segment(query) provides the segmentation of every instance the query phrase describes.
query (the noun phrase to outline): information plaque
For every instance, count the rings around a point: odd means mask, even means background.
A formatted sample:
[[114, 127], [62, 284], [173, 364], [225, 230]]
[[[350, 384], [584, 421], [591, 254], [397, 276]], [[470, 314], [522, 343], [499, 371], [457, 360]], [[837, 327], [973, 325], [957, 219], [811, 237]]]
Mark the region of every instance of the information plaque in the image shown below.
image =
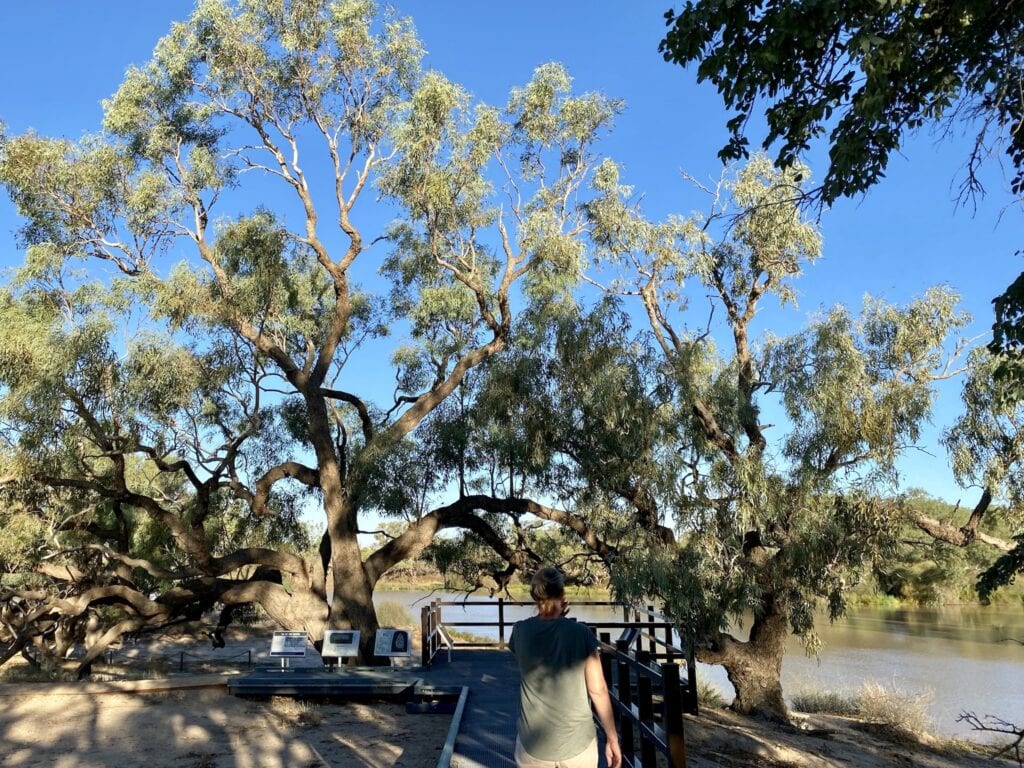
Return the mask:
[[280, 631], [274, 632], [271, 645], [270, 656], [274, 658], [295, 658], [304, 657], [306, 653], [307, 635], [305, 632], [287, 632]]
[[339, 658], [354, 657], [358, 655], [360, 632], [355, 630], [326, 630], [321, 655], [325, 657], [335, 657]]
[[407, 630], [393, 629], [378, 629], [375, 637], [374, 656], [404, 657], [411, 656], [410, 634]]

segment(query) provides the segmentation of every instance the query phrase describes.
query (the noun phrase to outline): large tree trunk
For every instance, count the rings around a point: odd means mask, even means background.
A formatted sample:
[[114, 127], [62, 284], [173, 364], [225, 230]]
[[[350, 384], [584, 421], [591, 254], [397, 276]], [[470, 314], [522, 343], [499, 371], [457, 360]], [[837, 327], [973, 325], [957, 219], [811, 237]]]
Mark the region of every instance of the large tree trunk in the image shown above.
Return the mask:
[[722, 665], [737, 693], [730, 707], [739, 714], [764, 717], [779, 722], [789, 722], [789, 714], [783, 696], [781, 681], [781, 669], [789, 628], [788, 615], [774, 599], [765, 599], [765, 611], [753, 619], [749, 641], [743, 642], [723, 633], [710, 649], [698, 649], [697, 658], [702, 662]]
[[[370, 578], [364, 567], [358, 541], [358, 492], [349, 486], [331, 436], [331, 428], [325, 402], [317, 389], [305, 392], [308, 418], [308, 433], [317, 458], [319, 484], [324, 496], [324, 507], [327, 523], [326, 539], [329, 546], [329, 560], [332, 573], [331, 602], [325, 629], [354, 629], [360, 631], [360, 647], [357, 662], [362, 665], [388, 665], [389, 658], [375, 658], [373, 651], [378, 622], [372, 598], [375, 581]], [[322, 645], [323, 630], [312, 640]], [[322, 550], [321, 557], [328, 556], [328, 552]]]
[[333, 568], [335, 576], [334, 595], [328, 624], [330, 628], [352, 628], [360, 631], [359, 655], [357, 659], [357, 664], [375, 666], [386, 666], [390, 664], [390, 658], [375, 656], [373, 652], [376, 633], [379, 626], [372, 598], [373, 588], [365, 574], [356, 548], [355, 556], [343, 556], [333, 558]]
[[391, 660], [386, 657], [375, 657], [373, 653], [376, 632], [379, 627], [373, 600], [373, 590], [375, 585], [370, 579], [364, 567], [356, 534], [348, 531], [328, 531], [331, 535], [332, 599], [327, 628], [334, 629], [352, 628], [360, 631], [360, 642], [357, 663], [361, 665], [389, 665]]

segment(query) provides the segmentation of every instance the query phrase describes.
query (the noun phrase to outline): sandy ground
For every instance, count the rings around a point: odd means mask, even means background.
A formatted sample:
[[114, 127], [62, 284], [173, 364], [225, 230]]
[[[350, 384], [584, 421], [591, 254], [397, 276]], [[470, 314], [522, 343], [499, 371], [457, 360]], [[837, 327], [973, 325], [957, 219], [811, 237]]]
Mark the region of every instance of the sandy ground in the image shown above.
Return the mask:
[[[35, 685], [36, 694], [0, 695], [0, 766], [80, 768], [115, 766], [145, 766], [149, 768], [271, 768], [291, 766], [435, 768], [451, 719], [446, 715], [409, 715], [400, 704], [311, 704], [282, 698], [253, 702], [228, 695], [222, 687], [143, 693], [66, 693], [67, 686]], [[851, 719], [815, 715], [805, 720], [812, 733], [739, 717], [722, 710], [705, 709], [699, 718], [686, 717], [688, 768], [1006, 768], [1016, 763], [995, 760], [966, 748], [961, 751], [896, 740]]]
[[385, 768], [435, 768], [451, 722], [448, 715], [407, 714], [403, 705], [374, 703], [312, 704], [277, 697], [266, 701], [250, 701], [228, 695], [223, 687], [134, 694], [29, 695], [0, 697], [0, 766], [82, 768], [117, 766], [145, 766], [149, 768], [263, 768], [315, 766]]
[[[407, 714], [403, 705], [386, 703], [315, 704], [281, 698], [259, 701], [230, 697], [223, 686], [132, 693], [108, 692], [119, 687], [167, 687], [160, 679], [130, 683], [49, 684], [45, 683], [0, 684], [0, 766], [15, 768], [75, 768], [144, 766], [148, 768], [259, 768], [330, 766], [334, 768], [435, 768], [451, 722], [450, 715]], [[1017, 762], [990, 759], [991, 748], [915, 742], [893, 737], [867, 724], [838, 716], [814, 715], [804, 717], [804, 730], [739, 717], [725, 710], [704, 708], [698, 718], [687, 716], [685, 728], [689, 768], [1008, 768]], [[193, 630], [147, 638], [114, 651], [111, 663], [97, 666], [98, 678], [112, 680], [140, 674], [165, 679], [167, 672], [177, 672], [184, 651], [188, 674], [244, 672], [250, 651], [255, 663], [266, 663], [269, 631], [265, 628], [239, 628], [228, 633], [228, 648], [215, 650]], [[319, 666], [319, 657], [312, 652], [302, 665]], [[417, 655], [400, 662], [415, 665]], [[223, 680], [219, 675], [207, 675], [211, 681]]]
[[868, 724], [844, 717], [823, 715], [794, 716], [802, 720], [805, 730], [784, 727], [735, 715], [728, 711], [705, 708], [697, 718], [686, 716], [685, 731], [687, 743], [688, 768], [735, 768], [751, 766], [763, 768], [1006, 768], [1017, 766], [1017, 762], [991, 759], [993, 748], [981, 748], [976, 745], [910, 741], [896, 737]]

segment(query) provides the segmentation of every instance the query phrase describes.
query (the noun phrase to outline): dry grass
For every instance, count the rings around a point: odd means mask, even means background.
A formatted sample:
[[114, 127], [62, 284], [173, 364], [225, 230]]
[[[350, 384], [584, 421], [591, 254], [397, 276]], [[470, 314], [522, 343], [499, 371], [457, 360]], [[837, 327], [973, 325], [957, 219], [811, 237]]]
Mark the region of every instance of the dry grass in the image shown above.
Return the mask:
[[697, 691], [698, 705], [701, 707], [722, 708], [727, 705], [725, 695], [718, 687], [702, 678], [698, 678], [697, 683]]
[[884, 731], [893, 738], [918, 742], [931, 742], [936, 740], [932, 734], [933, 724], [927, 712], [932, 693], [911, 693], [875, 682], [867, 682], [852, 696], [833, 691], [811, 690], [801, 690], [792, 697], [792, 705], [795, 710], [809, 714], [828, 714], [855, 717], [863, 721], [869, 727]]
[[857, 713], [856, 701], [852, 698], [841, 693], [833, 691], [826, 691], [815, 689], [801, 689], [791, 697], [792, 707], [799, 712], [809, 714], [833, 714], [851, 716]]
[[910, 693], [894, 688], [888, 688], [876, 682], [869, 682], [861, 686], [855, 697], [856, 712], [857, 716], [867, 721], [880, 726], [897, 738], [903, 738], [920, 741], [935, 739], [932, 735], [933, 723], [926, 711], [932, 697], [931, 693]]
[[45, 660], [39, 667], [13, 660], [0, 668], [0, 682], [9, 683], [34, 683], [57, 682], [69, 682], [74, 680], [74, 676], [69, 670]]
[[406, 629], [418, 629], [418, 624], [413, 618], [409, 611], [402, 605], [398, 603], [390, 601], [385, 601], [376, 607], [378, 622], [381, 627], [388, 627]]
[[321, 725], [324, 719], [323, 713], [319, 704], [313, 701], [281, 696], [275, 696], [270, 698], [269, 710], [288, 724], [304, 727], [313, 727]]

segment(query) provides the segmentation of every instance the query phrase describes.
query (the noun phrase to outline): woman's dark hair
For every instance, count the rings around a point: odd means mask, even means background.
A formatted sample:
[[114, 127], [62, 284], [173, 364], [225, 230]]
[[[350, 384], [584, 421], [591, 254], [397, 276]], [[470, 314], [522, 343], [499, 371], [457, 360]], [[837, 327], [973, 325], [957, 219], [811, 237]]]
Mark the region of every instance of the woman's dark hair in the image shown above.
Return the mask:
[[535, 573], [531, 581], [531, 598], [538, 602], [563, 598], [565, 593], [565, 575], [555, 567], [545, 567]]

